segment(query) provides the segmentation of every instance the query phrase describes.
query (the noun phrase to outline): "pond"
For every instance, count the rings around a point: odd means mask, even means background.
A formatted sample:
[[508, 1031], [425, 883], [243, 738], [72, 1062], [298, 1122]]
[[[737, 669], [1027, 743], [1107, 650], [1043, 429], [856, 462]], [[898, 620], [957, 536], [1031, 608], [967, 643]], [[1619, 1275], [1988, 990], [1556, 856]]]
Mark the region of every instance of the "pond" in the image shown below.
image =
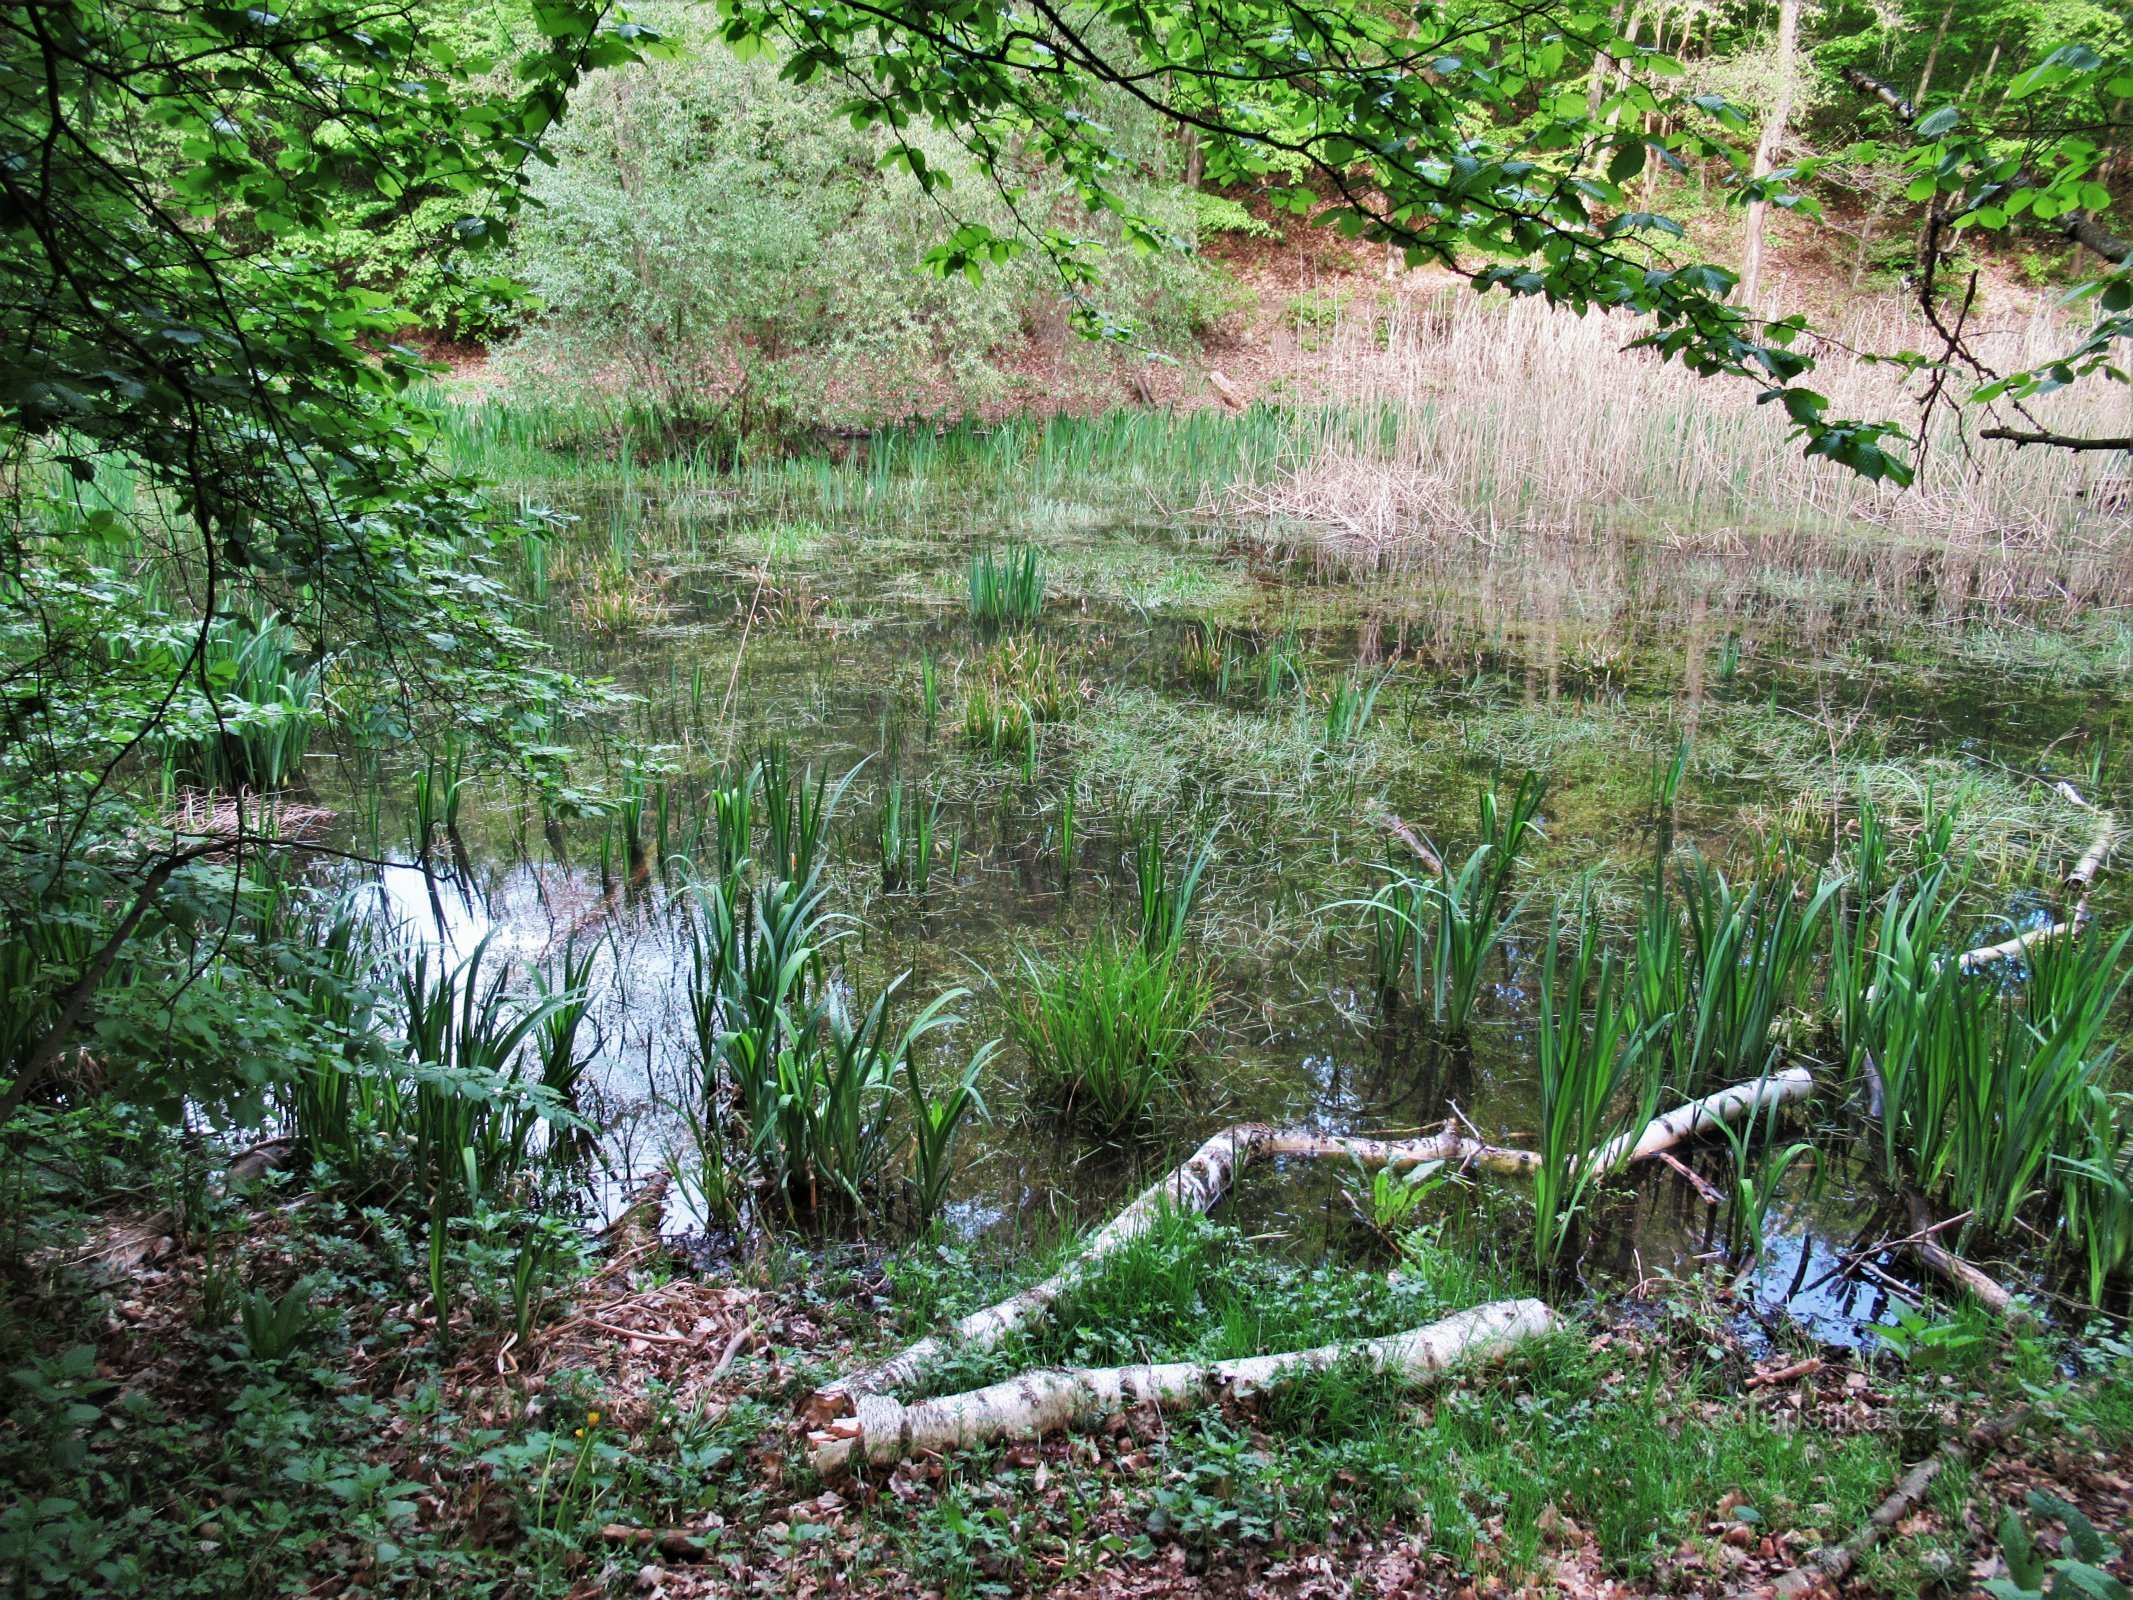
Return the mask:
[[[1711, 861], [1742, 877], [1783, 858], [1805, 873], [1840, 869], [1865, 795], [1889, 822], [1900, 859], [1944, 813], [1984, 885], [1962, 930], [1983, 942], [2052, 918], [2059, 876], [2092, 832], [2086, 813], [2043, 779], [2068, 779], [2101, 805], [2123, 722], [2127, 637], [2105, 612], [2066, 621], [2043, 584], [2026, 601], [1975, 553], [1724, 537], [1692, 548], [1637, 530], [1518, 536], [1360, 563], [1306, 529], [1044, 500], [960, 525], [949, 516], [794, 515], [735, 495], [590, 489], [515, 579], [564, 659], [625, 693], [605, 727], [614, 809], [576, 818], [507, 789], [465, 784], [450, 844], [412, 865], [410, 806], [372, 802], [357, 831], [408, 863], [375, 875], [376, 906], [416, 938], [552, 967], [564, 950], [593, 951], [589, 1108], [604, 1128], [593, 1207], [611, 1215], [631, 1186], [690, 1148], [682, 1118], [696, 1058], [682, 884], [711, 854], [710, 791], [775, 746], [838, 795], [824, 871], [838, 989], [861, 1005], [905, 970], [901, 1014], [954, 987], [962, 1021], [928, 1062], [945, 1079], [981, 1041], [1010, 1033], [1005, 1010], [1030, 970], [1141, 924], [1139, 852], [1153, 838], [1172, 877], [1209, 852], [1182, 946], [1214, 996], [1179, 1080], [1141, 1120], [1103, 1136], [1063, 1118], [1031, 1090], [1028, 1053], [1009, 1043], [978, 1080], [990, 1118], [968, 1129], [943, 1219], [950, 1228], [1032, 1250], [1100, 1220], [1218, 1127], [1248, 1119], [1373, 1135], [1462, 1123], [1494, 1143], [1531, 1145], [1536, 1114], [1535, 991], [1550, 924], [1587, 890], [1610, 939], [1627, 947], [1656, 861]], [[1886, 1249], [1845, 1275], [1843, 1254], [1905, 1232], [1852, 1148], [1861, 1125], [1836, 1070], [1795, 1128], [1828, 1155], [1787, 1169], [1741, 1294], [1760, 1317], [1790, 1317], [1824, 1340], [1857, 1343], [1912, 1284], [1909, 1261]], [[1477, 842], [1481, 795], [1509, 796], [1528, 771], [1547, 785], [1511, 894], [1517, 908], [1462, 1036], [1444, 1037], [1421, 984], [1382, 989], [1363, 901], [1417, 865], [1421, 841], [1456, 865]], [[1691, 1174], [1647, 1164], [1589, 1218], [1576, 1275], [1596, 1295], [1744, 1261], [1745, 1241], [1707, 1194], [1732, 1193], [1733, 1157], [1715, 1141], [1679, 1152]], [[1236, 1202], [1257, 1236], [1295, 1251], [1354, 1245], [1345, 1173], [1256, 1174]], [[1045, 601], [1034, 623], [987, 628], [972, 617], [973, 556], [1033, 549]], [[1486, 1231], [1506, 1224], [1470, 1193], [1450, 1203], [1452, 1225]], [[1799, 1028], [1787, 1053], [1819, 1067], [1820, 1039]], [[2107, 875], [2095, 908], [2112, 921], [2120, 898]], [[677, 1199], [670, 1229], [703, 1226]]]

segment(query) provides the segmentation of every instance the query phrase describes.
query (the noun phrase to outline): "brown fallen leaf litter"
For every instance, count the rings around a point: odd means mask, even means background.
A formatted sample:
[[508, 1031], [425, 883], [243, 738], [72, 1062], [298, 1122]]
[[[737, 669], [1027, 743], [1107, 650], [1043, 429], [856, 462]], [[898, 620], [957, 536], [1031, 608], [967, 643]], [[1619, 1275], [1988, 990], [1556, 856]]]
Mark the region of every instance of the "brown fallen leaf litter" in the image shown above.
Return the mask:
[[[868, 1510], [885, 1500], [918, 1509], [939, 1495], [941, 1460], [921, 1456], [875, 1478], [787, 1484], [804, 1435], [797, 1408], [810, 1383], [852, 1357], [850, 1333], [825, 1326], [786, 1294], [725, 1279], [670, 1276], [676, 1261], [636, 1215], [610, 1230], [608, 1260], [523, 1347], [511, 1336], [468, 1337], [442, 1379], [447, 1408], [490, 1427], [524, 1414], [561, 1373], [597, 1396], [609, 1428], [624, 1438], [650, 1421], [657, 1403], [715, 1415], [750, 1397], [779, 1399], [789, 1420], [759, 1436], [747, 1462], [773, 1509], [748, 1527], [710, 1507], [690, 1526], [601, 1526], [569, 1600], [621, 1594], [668, 1600], [921, 1596], [890, 1543], [868, 1527]], [[1844, 1538], [1849, 1528], [1797, 1529], [1774, 1537], [1732, 1514], [1747, 1502], [1732, 1494], [1644, 1580], [1611, 1578], [1593, 1533], [1550, 1505], [1539, 1519], [1540, 1571], [1510, 1575], [1484, 1537], [1464, 1559], [1430, 1545], [1427, 1525], [1357, 1529], [1346, 1539], [1278, 1553], [1244, 1540], [1197, 1556], [1173, 1542], [1142, 1558], [1127, 1549], [1147, 1528], [1136, 1502], [1165, 1480], [1154, 1450], [1166, 1421], [1145, 1411], [1117, 1419], [1103, 1432], [1020, 1444], [1000, 1464], [1027, 1473], [1034, 1502], [1083, 1498], [1085, 1561], [1035, 1555], [1032, 1575], [978, 1570], [993, 1592], [1039, 1593], [1061, 1600], [1349, 1600], [1353, 1597], [1428, 1597], [1432, 1600], [1621, 1600], [1640, 1595], [1763, 1597], [1819, 1543]], [[1996, 1551], [1998, 1510], [2037, 1488], [2074, 1504], [2121, 1545], [2133, 1531], [2133, 1463], [2030, 1428], [1981, 1462], [1957, 1513], [1922, 1505], [1895, 1525], [1895, 1538], [1927, 1547], [1939, 1560], [1940, 1594], [1969, 1595], [2006, 1571]], [[154, 1216], [115, 1221], [74, 1263], [102, 1261], [111, 1279], [97, 1341], [100, 1370], [182, 1412], [195, 1397], [189, 1340], [203, 1259], [160, 1232]], [[1894, 1427], [1892, 1402], [1867, 1371], [1824, 1357], [1765, 1363], [1742, 1382], [1772, 1405], [1832, 1435]], [[416, 1503], [422, 1521], [478, 1543], [513, 1541], [509, 1508], [478, 1473], [447, 1481], [399, 1421], [383, 1430], [374, 1459], [430, 1489]], [[386, 1394], [407, 1381], [402, 1366], [355, 1349], [346, 1368], [363, 1389]], [[1888, 1594], [1870, 1563], [1837, 1585], [1824, 1581], [1809, 1592], [1832, 1600]], [[371, 1593], [356, 1570], [311, 1587], [318, 1600]], [[254, 1235], [255, 1261], [274, 1262], [277, 1215], [267, 1211]], [[419, 1303], [377, 1309], [432, 1328]], [[1970, 1423], [1951, 1402], [1939, 1423], [1951, 1430]], [[1601, 1333], [1596, 1343], [1634, 1342], [1633, 1333]], [[1231, 1405], [1232, 1421], [1251, 1429], [1254, 1415]], [[2048, 1525], [2038, 1538], [2048, 1556], [2058, 1537]], [[299, 1262], [287, 1247], [279, 1253], [292, 1280]]]

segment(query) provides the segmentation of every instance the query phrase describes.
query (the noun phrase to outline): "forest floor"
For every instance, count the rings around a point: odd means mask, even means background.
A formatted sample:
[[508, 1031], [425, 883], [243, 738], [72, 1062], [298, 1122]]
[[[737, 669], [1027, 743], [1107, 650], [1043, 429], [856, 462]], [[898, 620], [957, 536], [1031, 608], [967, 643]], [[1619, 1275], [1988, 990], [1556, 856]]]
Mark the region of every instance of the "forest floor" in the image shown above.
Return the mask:
[[[2133, 1536], [2133, 1351], [2105, 1337], [2077, 1378], [2059, 1347], [1962, 1315], [1913, 1334], [1907, 1352], [1835, 1353], [1759, 1329], [1721, 1282], [1672, 1281], [1622, 1303], [1585, 1305], [1542, 1351], [1412, 1396], [1320, 1394], [1307, 1415], [1262, 1404], [1184, 1418], [1130, 1414], [1108, 1430], [910, 1460], [890, 1471], [824, 1481], [807, 1468], [798, 1406], [815, 1385], [913, 1334], [913, 1309], [994, 1292], [1010, 1268], [936, 1241], [900, 1252], [771, 1253], [698, 1274], [675, 1245], [624, 1219], [516, 1337], [507, 1302], [469, 1282], [441, 1345], [422, 1270], [383, 1211], [347, 1209], [278, 1178], [177, 1236], [167, 1214], [94, 1219], [68, 1250], [40, 1249], [9, 1274], [15, 1410], [0, 1434], [18, 1494], [0, 1522], [0, 1560], [17, 1595], [79, 1592], [62, 1575], [100, 1572], [102, 1592], [196, 1594], [692, 1595], [1389, 1596], [1761, 1594], [1812, 1549], [1847, 1536], [1912, 1463], [2015, 1405], [2031, 1407], [2029, 1425], [1976, 1467], [1951, 1466], [1837, 1593], [1969, 1593], [2007, 1571], [1997, 1547], [2004, 1510], [2040, 1493], [2079, 1508], [2107, 1540]], [[219, 1297], [237, 1260], [255, 1294], [308, 1290], [310, 1310], [289, 1346], [264, 1358]], [[2069, 1535], [2050, 1504], [2030, 1517], [2047, 1554]], [[1419, 1254], [1424, 1276], [1465, 1271]]]

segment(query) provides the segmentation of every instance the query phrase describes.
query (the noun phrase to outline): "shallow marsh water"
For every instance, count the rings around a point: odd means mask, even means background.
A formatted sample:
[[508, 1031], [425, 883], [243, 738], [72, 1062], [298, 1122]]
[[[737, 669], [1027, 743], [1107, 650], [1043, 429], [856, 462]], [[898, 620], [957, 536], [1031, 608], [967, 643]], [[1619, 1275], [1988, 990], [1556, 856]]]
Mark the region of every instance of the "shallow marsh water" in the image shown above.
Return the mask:
[[[1656, 850], [1696, 851], [1740, 869], [1777, 842], [1825, 861], [1864, 781], [1899, 822], [1968, 785], [1962, 825], [2002, 876], [2007, 923], [2049, 916], [2056, 873], [2078, 851], [2086, 823], [2036, 775], [2105, 783], [2122, 723], [2128, 637], [2108, 615], [1994, 601], [1992, 564], [1957, 554], [1680, 549], [1640, 536], [1535, 538], [1362, 569], [1300, 534], [1047, 505], [987, 537], [1025, 537], [1043, 549], [1050, 604], [1036, 634], [1061, 656], [1072, 714], [1040, 729], [1034, 758], [995, 758], [964, 739], [962, 700], [983, 651], [962, 599], [970, 532], [761, 518], [712, 499], [595, 503], [523, 578], [564, 658], [635, 696], [609, 730], [645, 775], [650, 873], [634, 884], [604, 822], [545, 820], [517, 795], [470, 800], [461, 828], [469, 871], [388, 871], [379, 901], [418, 935], [541, 961], [570, 939], [597, 938], [598, 1111], [609, 1124], [599, 1207], [668, 1156], [688, 1043], [687, 946], [664, 901], [692, 847], [707, 780], [773, 738], [837, 778], [859, 764], [833, 831], [832, 904], [852, 920], [837, 959], [858, 994], [909, 968], [908, 999], [969, 987], [955, 1055], [1002, 1030], [995, 982], [1012, 985], [1021, 951], [1052, 955], [1135, 917], [1133, 838], [1156, 822], [1176, 847], [1212, 833], [1217, 852], [1190, 941], [1216, 976], [1218, 1003], [1182, 1092], [1131, 1142], [1095, 1145], [1024, 1102], [1021, 1059], [1005, 1051], [983, 1086], [993, 1117], [968, 1135], [947, 1221], [960, 1230], [1038, 1244], [1099, 1219], [1217, 1126], [1250, 1118], [1360, 1132], [1418, 1129], [1458, 1116], [1505, 1143], [1524, 1139], [1533, 1110], [1529, 991], [1550, 904], [1591, 873], [1606, 915], [1625, 929]], [[1391, 812], [1459, 856], [1474, 842], [1476, 796], [1531, 766], [1549, 775], [1542, 839], [1522, 880], [1529, 893], [1465, 1045], [1438, 1041], [1411, 999], [1380, 998], [1352, 901], [1412, 859], [1381, 819]], [[1844, 1341], [1891, 1312], [1884, 1290], [1827, 1275], [1878, 1207], [1863, 1178], [1808, 1179], [1789, 1179], [1748, 1291], [1759, 1309]], [[1726, 1230], [1684, 1180], [1656, 1171], [1595, 1219], [1582, 1273], [1597, 1293], [1725, 1261]], [[1332, 1173], [1258, 1174], [1237, 1201], [1258, 1235], [1313, 1250], [1352, 1231]], [[892, 775], [918, 805], [941, 801], [941, 839], [926, 893], [888, 892], [873, 838], [876, 809]], [[1190, 670], [1193, 644], [1236, 655], [1242, 680], [1282, 641], [1301, 668], [1271, 696]], [[1351, 740], [1329, 737], [1325, 706], [1335, 684], [1382, 681], [1373, 717]], [[1686, 742], [1686, 780], [1667, 815], [1654, 804], [1659, 776]], [[1808, 1114], [1828, 1125], [1846, 1115], [1829, 1093]], [[1726, 1184], [1724, 1152], [1703, 1150], [1697, 1165]], [[1074, 860], [1061, 859], [1067, 797], [1073, 797]], [[937, 672], [937, 715], [924, 712], [925, 661]], [[1500, 1225], [1469, 1201], [1465, 1226]], [[390, 807], [372, 822], [390, 848]]]

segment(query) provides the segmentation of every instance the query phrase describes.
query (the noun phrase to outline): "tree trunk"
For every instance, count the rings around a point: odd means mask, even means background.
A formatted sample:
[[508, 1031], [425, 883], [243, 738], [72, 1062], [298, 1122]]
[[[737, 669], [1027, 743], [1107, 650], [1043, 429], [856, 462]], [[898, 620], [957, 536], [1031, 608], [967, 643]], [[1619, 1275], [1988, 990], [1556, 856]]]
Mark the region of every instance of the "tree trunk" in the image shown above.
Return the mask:
[[1489, 1303], [1416, 1330], [1372, 1340], [1204, 1364], [1187, 1362], [1112, 1368], [1035, 1370], [991, 1386], [906, 1407], [883, 1395], [862, 1396], [856, 1413], [810, 1435], [810, 1464], [823, 1475], [846, 1469], [860, 1460], [886, 1466], [918, 1452], [943, 1451], [1003, 1438], [1031, 1438], [1073, 1427], [1087, 1428], [1144, 1405], [1167, 1411], [1187, 1410], [1279, 1386], [1307, 1373], [1355, 1360], [1411, 1384], [1429, 1383], [1457, 1362], [1500, 1357], [1555, 1328], [1557, 1319], [1543, 1302], [1529, 1299]]
[[[1801, 0], [1781, 0], [1776, 56], [1777, 96], [1765, 121], [1753, 164], [1754, 177], [1767, 177], [1777, 164], [1793, 106], [1795, 63]], [[1751, 308], [1758, 306], [1761, 295], [1768, 202], [1753, 200], [1747, 208], [1740, 288], [1741, 302]]]
[[1950, 0], [1944, 9], [1922, 69], [1918, 85], [1912, 97], [1913, 104], [1923, 108], [1938, 58], [1949, 29], [1954, 8], [1954, 0]]

